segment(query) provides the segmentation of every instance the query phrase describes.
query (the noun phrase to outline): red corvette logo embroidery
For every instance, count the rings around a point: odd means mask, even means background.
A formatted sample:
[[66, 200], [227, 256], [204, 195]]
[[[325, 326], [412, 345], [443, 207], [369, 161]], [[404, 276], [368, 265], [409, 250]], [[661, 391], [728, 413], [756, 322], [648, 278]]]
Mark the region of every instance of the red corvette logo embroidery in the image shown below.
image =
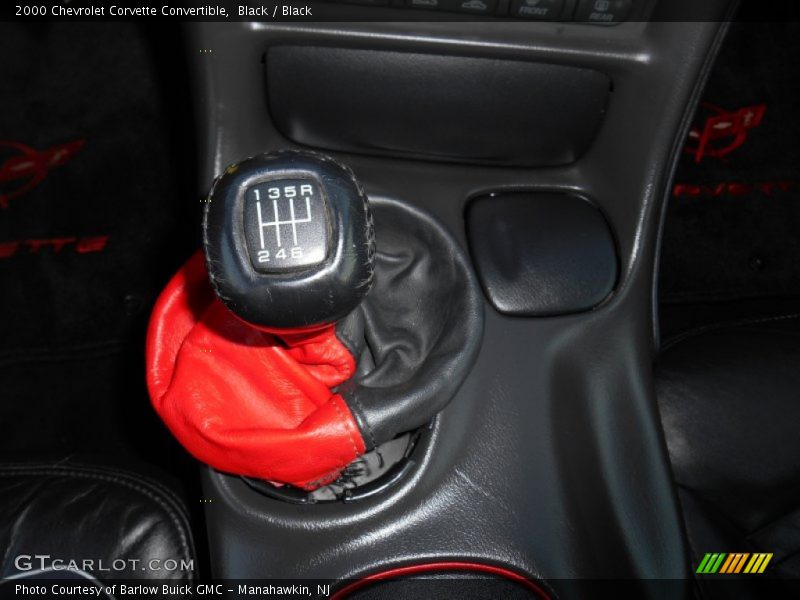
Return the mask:
[[702, 129], [698, 126], [693, 127], [689, 134], [689, 141], [685, 149], [687, 153], [694, 155], [696, 163], [700, 163], [704, 157], [720, 158], [732, 152], [743, 145], [750, 130], [756, 127], [762, 122], [766, 109], [766, 105], [760, 104], [742, 108], [735, 111], [728, 111], [712, 104], [703, 103], [700, 108], [712, 114], [705, 119]]
[[11, 200], [30, 191], [40, 184], [47, 176], [50, 169], [66, 164], [71, 158], [86, 143], [82, 138], [39, 151], [21, 143], [6, 141], [0, 141], [0, 153], [7, 154], [4, 149], [9, 150], [14, 153], [0, 164], [0, 209], [8, 209]]
[[799, 184], [795, 181], [783, 180], [779, 181], [739, 182], [728, 181], [716, 183], [705, 183], [701, 184], [687, 183], [677, 183], [673, 189], [673, 195], [677, 198], [725, 198], [762, 196], [767, 197], [779, 197], [797, 189]]
[[66, 249], [78, 254], [84, 254], [104, 251], [110, 236], [104, 235], [102, 236], [80, 237], [68, 237], [41, 239], [32, 239], [9, 241], [0, 241], [0, 259], [4, 259], [25, 254], [39, 254], [46, 248], [55, 253], [60, 253]]

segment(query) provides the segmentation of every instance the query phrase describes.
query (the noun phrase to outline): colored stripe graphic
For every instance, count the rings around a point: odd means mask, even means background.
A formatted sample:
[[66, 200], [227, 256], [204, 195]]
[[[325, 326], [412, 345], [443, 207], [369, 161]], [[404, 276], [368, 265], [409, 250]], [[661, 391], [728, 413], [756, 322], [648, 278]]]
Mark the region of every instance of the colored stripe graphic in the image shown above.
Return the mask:
[[722, 564], [724, 559], [725, 559], [726, 555], [725, 553], [720, 553], [717, 559], [713, 565], [712, 564], [710, 573], [716, 573]]
[[696, 573], [705, 573], [705, 569], [710, 559], [710, 554], [706, 553], [703, 559], [697, 568]]
[[697, 574], [741, 574], [739, 573], [752, 574], [763, 573], [773, 556], [773, 553], [706, 553], [703, 558], [696, 571]]
[[771, 560], [773, 556], [773, 553], [758, 553], [753, 555], [753, 557], [745, 568], [744, 573], [763, 573], [767, 565]]
[[749, 553], [737, 553], [728, 570], [727, 573], [740, 573], [748, 557], [750, 556]]
[[730, 567], [733, 562], [736, 555], [734, 554], [729, 554], [727, 558], [723, 564], [720, 570], [721, 573], [727, 573]]
[[696, 573], [709, 574], [716, 573], [726, 555], [725, 553], [707, 553], [704, 557], [696, 572]]
[[729, 553], [729, 559], [723, 567], [723, 569], [719, 572], [722, 573], [729, 574], [734, 572], [741, 558], [741, 553]]
[[761, 558], [759, 554], [753, 554], [747, 565], [744, 570], [744, 573], [751, 573], [754, 566], [759, 563]]

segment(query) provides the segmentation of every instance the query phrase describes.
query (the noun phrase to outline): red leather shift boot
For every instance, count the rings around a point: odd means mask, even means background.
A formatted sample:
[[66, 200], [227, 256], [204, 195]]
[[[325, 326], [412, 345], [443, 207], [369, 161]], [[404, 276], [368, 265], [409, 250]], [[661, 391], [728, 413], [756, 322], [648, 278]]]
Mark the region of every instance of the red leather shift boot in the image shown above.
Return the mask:
[[344, 467], [365, 452], [365, 444], [354, 416], [341, 396], [329, 390], [353, 376], [356, 364], [352, 355], [336, 337], [333, 325], [314, 332], [287, 332], [280, 335], [264, 332], [239, 320], [213, 295], [202, 254], [197, 252], [171, 280], [157, 302], [149, 326], [146, 352], [148, 389], [155, 409], [179, 441], [198, 459], [221, 471], [290, 484], [310, 490], [335, 480]]

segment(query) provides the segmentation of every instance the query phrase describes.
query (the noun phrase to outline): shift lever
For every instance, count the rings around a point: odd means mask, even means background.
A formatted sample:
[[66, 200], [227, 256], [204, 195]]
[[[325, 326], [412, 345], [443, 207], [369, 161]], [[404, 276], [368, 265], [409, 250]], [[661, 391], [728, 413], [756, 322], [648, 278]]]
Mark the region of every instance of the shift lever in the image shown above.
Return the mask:
[[[311, 490], [347, 477], [347, 467], [366, 452], [428, 423], [451, 400], [478, 352], [482, 322], [482, 300], [467, 259], [457, 242], [427, 213], [394, 200], [376, 198], [371, 206], [350, 170], [331, 159], [309, 152], [282, 152], [250, 158], [228, 167], [212, 188], [204, 211], [203, 246], [170, 280], [155, 305], [148, 332], [147, 353], [148, 388], [155, 409], [179, 441], [196, 458], [221, 471]], [[375, 211], [380, 247], [376, 253], [371, 211]]]
[[231, 311], [244, 321], [268, 331], [314, 330], [338, 321], [356, 308], [370, 290], [373, 276], [375, 245], [372, 219], [365, 194], [349, 169], [327, 158], [311, 153], [283, 152], [250, 158], [228, 168], [211, 189], [205, 211], [203, 244], [210, 280], [218, 296]]

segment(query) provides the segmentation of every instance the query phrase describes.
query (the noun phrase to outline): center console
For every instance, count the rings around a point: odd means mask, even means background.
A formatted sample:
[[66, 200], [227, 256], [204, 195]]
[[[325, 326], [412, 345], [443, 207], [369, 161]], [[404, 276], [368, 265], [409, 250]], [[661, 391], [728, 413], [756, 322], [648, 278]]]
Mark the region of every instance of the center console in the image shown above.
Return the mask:
[[[463, 372], [437, 366], [430, 385], [452, 382], [426, 398], [437, 407], [365, 448], [364, 467], [338, 488], [276, 486], [255, 471], [244, 477], [207, 466], [203, 475], [213, 575], [224, 578], [297, 578], [370, 582], [390, 574], [412, 580], [471, 572], [513, 583], [520, 597], [587, 597], [581, 581], [599, 578], [637, 579], [639, 598], [659, 595], [646, 580], [676, 580], [673, 598], [688, 593], [688, 558], [653, 394], [652, 363], [659, 342], [653, 314], [654, 277], [661, 218], [671, 174], [703, 82], [726, 28], [727, 3], [720, 0], [692, 7], [692, 23], [652, 2], [613, 27], [575, 21], [577, 6], [549, 22], [514, 18], [519, 3], [502, 3], [504, 14], [479, 21], [345, 21], [351, 10], [401, 13], [410, 7], [356, 7], [331, 3], [328, 10], [343, 21], [196, 23], [185, 26], [200, 144], [200, 193], [203, 197], [228, 166], [250, 157], [287, 150], [320, 152], [349, 167], [376, 208], [376, 239], [394, 239], [395, 250], [432, 227], [455, 245], [452, 256], [461, 256], [483, 319], [461, 318], [446, 329], [469, 331], [456, 345], [473, 355]], [[344, 589], [341, 596], [370, 593], [368, 582]], [[452, 303], [471, 296], [464, 289], [449, 296]]]

